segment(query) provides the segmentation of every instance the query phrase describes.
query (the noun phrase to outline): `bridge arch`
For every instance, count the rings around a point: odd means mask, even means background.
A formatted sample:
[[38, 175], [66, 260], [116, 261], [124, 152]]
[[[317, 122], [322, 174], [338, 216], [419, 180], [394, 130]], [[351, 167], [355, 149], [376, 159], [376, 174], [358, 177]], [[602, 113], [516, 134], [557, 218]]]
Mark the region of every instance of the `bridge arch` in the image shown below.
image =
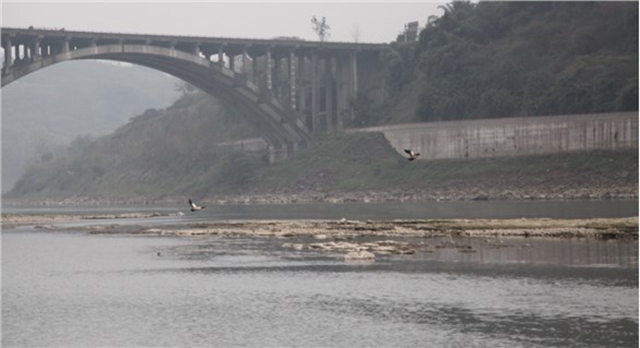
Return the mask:
[[[300, 148], [307, 146], [316, 134], [344, 130], [346, 122], [353, 120], [354, 112], [352, 102], [364, 92], [369, 101], [380, 104], [385, 96], [380, 57], [384, 44], [373, 44], [337, 42], [314, 42], [297, 39], [252, 39], [113, 33], [58, 30], [28, 27], [30, 28], [0, 28], [2, 49], [5, 53], [2, 65], [2, 87], [32, 72], [63, 61], [85, 59], [100, 59], [120, 61], [141, 65], [167, 73], [188, 82], [220, 100], [249, 121], [260, 125], [260, 131], [269, 146], [271, 162], [290, 156]], [[241, 68], [236, 70], [235, 62], [242, 56]], [[209, 58], [217, 56], [217, 63]]]
[[30, 62], [14, 65], [8, 72], [3, 74], [2, 87], [30, 73], [64, 61], [86, 59], [99, 59], [126, 62], [144, 66], [164, 72], [187, 82], [215, 97], [224, 104], [238, 111], [247, 121], [260, 124], [262, 136], [269, 145], [271, 162], [290, 156], [301, 147], [306, 147], [311, 140], [310, 132], [292, 111], [288, 110], [275, 98], [263, 92], [244, 76], [221, 65], [194, 54], [170, 48], [156, 46], [133, 44], [112, 44], [81, 48], [49, 56]]

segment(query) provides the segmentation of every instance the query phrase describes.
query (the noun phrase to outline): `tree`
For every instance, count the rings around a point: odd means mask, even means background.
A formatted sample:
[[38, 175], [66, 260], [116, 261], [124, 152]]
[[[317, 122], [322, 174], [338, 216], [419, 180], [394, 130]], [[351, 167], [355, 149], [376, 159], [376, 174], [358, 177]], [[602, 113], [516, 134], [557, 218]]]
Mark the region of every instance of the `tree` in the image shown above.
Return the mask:
[[352, 38], [354, 42], [354, 43], [358, 43], [361, 35], [361, 30], [359, 24], [355, 23], [352, 27], [352, 28], [350, 32]]
[[320, 43], [321, 42], [323, 42], [330, 37], [330, 32], [329, 34], [330, 27], [326, 22], [326, 18], [323, 16], [321, 20], [319, 21], [314, 15], [311, 20], [312, 26], [313, 31], [318, 35]]

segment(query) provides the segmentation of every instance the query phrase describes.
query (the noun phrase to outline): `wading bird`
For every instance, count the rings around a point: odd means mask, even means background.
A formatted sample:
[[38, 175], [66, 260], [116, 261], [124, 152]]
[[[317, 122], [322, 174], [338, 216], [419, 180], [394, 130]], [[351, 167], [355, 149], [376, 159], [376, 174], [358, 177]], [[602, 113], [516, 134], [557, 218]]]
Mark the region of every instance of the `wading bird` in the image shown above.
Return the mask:
[[420, 157], [420, 153], [415, 152], [412, 150], [408, 149], [404, 149], [404, 152], [408, 154], [409, 155], [408, 160], [411, 161], [415, 160], [419, 155]]
[[201, 210], [205, 208], [205, 206], [199, 206], [194, 203], [193, 202], [189, 197], [189, 200], [188, 200], [191, 207], [191, 211], [196, 211]]

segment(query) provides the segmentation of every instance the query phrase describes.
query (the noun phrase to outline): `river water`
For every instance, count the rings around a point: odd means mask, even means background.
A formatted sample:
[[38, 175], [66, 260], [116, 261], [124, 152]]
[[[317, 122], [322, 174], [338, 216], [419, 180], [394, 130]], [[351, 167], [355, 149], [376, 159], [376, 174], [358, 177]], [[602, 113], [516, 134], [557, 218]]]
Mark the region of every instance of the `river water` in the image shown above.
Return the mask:
[[[480, 251], [469, 255], [453, 249], [424, 250], [410, 256], [380, 256], [373, 262], [344, 262], [341, 254], [326, 254], [282, 248], [283, 243], [297, 240], [268, 238], [182, 237], [115, 235], [93, 235], [79, 231], [45, 231], [29, 228], [2, 230], [2, 347], [191, 347], [232, 346], [273, 347], [291, 346], [356, 347], [638, 347], [638, 242], [600, 241], [577, 239], [509, 239], [513, 247], [496, 249], [482, 248], [483, 239], [464, 240]], [[317, 214], [334, 218], [414, 218], [416, 206], [393, 205], [396, 211], [385, 205], [358, 210], [355, 206], [310, 206], [293, 212], [284, 207], [249, 208], [276, 218], [317, 218]], [[219, 218], [246, 218], [247, 210], [238, 207], [210, 215]], [[193, 222], [195, 213], [171, 218], [171, 222]], [[138, 219], [110, 220], [109, 224], [127, 224]], [[478, 204], [472, 212], [489, 210], [488, 205]], [[178, 207], [152, 207], [147, 209], [173, 211]], [[513, 214], [524, 214], [534, 209], [530, 206]], [[580, 208], [562, 214], [581, 215]], [[613, 214], [600, 207], [598, 214]], [[439, 240], [425, 239], [434, 246]]]

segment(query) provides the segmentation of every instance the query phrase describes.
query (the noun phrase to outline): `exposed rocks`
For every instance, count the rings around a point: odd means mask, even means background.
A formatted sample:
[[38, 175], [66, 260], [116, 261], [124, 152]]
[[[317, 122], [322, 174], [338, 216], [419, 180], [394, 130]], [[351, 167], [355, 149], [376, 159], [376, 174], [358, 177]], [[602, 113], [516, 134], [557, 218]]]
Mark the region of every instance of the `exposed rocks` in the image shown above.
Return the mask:
[[[141, 226], [130, 224], [119, 225], [110, 220], [101, 225], [93, 222], [73, 229], [94, 234], [126, 234], [159, 235], [189, 237], [194, 236], [209, 236], [255, 238], [276, 238], [288, 240], [281, 244], [282, 248], [294, 251], [339, 254], [346, 260], [373, 260], [382, 255], [404, 255], [457, 252], [470, 254], [494, 249], [513, 248], [530, 248], [529, 244], [521, 242], [526, 238], [591, 238], [595, 240], [619, 239], [636, 242], [638, 238], [638, 217], [628, 218], [559, 220], [555, 219], [449, 219], [360, 221], [343, 219], [337, 220], [259, 220], [215, 221], [192, 224], [165, 226], [161, 225]], [[73, 216], [56, 215], [48, 216], [3, 216], [3, 226], [9, 221], [18, 224], [30, 224], [47, 231], [55, 231], [57, 223], [95, 217]], [[150, 215], [126, 214], [122, 218], [145, 217]]]
[[359, 250], [361, 251], [353, 251], [348, 253], [344, 256], [344, 260], [347, 261], [354, 261], [371, 260], [375, 259], [375, 254], [372, 253], [364, 250]]
[[[112, 222], [106, 222], [102, 225], [92, 223], [83, 229], [100, 233], [127, 233], [159, 235], [193, 236], [203, 235], [290, 238], [305, 236], [312, 237], [319, 241], [332, 239], [334, 243], [353, 243], [353, 239], [359, 237], [378, 237], [384, 240], [390, 240], [400, 237], [432, 238], [437, 237], [517, 237], [572, 238], [617, 239], [638, 240], [638, 217], [627, 218], [595, 219], [454, 219], [396, 220], [363, 221], [342, 219], [338, 220], [259, 220], [215, 221], [186, 225], [137, 227], [127, 224], [127, 229]], [[52, 230], [59, 223], [89, 219], [107, 219], [145, 217], [157, 216], [155, 214], [97, 215], [88, 216], [74, 215], [6, 215], [2, 214], [2, 227], [25, 225], [40, 225]], [[393, 241], [386, 241], [387, 245], [364, 246], [368, 248], [377, 248], [380, 253], [384, 248], [392, 246], [399, 250], [399, 245], [392, 245]], [[107, 229], [100, 227], [114, 225]]]
[[290, 248], [296, 250], [310, 250], [334, 252], [346, 252], [348, 253], [366, 251], [375, 254], [397, 254], [401, 255], [414, 254], [417, 248], [427, 245], [425, 243], [419, 244], [412, 244], [405, 242], [390, 240], [380, 240], [382, 241], [363, 242], [363, 243], [340, 241], [334, 241], [322, 243], [311, 243], [307, 244], [297, 243], [285, 243], [281, 246], [284, 248]]

